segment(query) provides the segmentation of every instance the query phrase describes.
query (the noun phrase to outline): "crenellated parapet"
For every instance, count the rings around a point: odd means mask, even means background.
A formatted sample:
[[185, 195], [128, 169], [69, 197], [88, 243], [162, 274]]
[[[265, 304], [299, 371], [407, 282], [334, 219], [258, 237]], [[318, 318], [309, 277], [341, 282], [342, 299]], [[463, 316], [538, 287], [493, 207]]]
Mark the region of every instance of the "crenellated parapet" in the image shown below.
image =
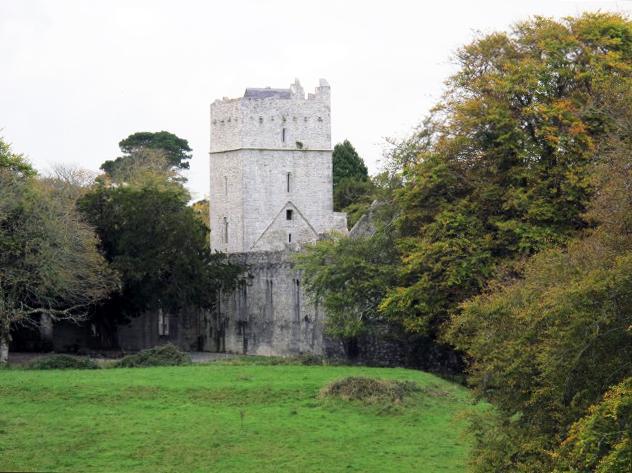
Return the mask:
[[331, 150], [330, 87], [326, 81], [321, 79], [319, 87], [305, 97], [303, 89], [298, 80], [287, 89], [271, 88], [248, 88], [241, 98], [216, 100], [211, 106], [211, 152], [222, 152], [246, 148], [289, 149], [310, 149]]

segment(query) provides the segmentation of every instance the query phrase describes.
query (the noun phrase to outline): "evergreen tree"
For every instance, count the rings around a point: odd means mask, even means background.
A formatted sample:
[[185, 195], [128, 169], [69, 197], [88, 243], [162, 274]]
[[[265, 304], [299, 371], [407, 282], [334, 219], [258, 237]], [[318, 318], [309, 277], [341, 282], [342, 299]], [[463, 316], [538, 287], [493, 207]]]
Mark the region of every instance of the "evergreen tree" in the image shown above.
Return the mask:
[[335, 145], [333, 152], [333, 182], [334, 190], [343, 179], [352, 179], [358, 181], [364, 181], [368, 180], [368, 170], [362, 159], [358, 154], [353, 146], [347, 139], [342, 142]]

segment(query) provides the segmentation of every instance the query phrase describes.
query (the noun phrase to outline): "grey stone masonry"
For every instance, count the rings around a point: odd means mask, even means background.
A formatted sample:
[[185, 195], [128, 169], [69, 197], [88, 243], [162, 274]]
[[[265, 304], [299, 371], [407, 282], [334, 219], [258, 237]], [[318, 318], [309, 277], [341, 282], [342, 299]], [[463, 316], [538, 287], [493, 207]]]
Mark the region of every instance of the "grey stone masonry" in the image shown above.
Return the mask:
[[211, 105], [210, 198], [211, 249], [228, 253], [230, 260], [245, 267], [245, 274], [237, 290], [221, 295], [219, 306], [214, 313], [209, 344], [213, 351], [266, 355], [321, 354], [326, 353], [324, 333], [324, 312], [304, 293], [301, 273], [294, 266], [291, 256], [305, 244], [316, 241], [331, 230], [347, 234], [346, 214], [333, 212], [330, 87], [322, 78], [318, 87], [306, 96], [298, 80], [287, 89], [271, 88], [247, 88], [242, 98], [217, 100]]
[[324, 329], [324, 311], [309, 299], [303, 288], [302, 275], [293, 265], [290, 252], [252, 252], [231, 255], [229, 259], [233, 262], [247, 268], [242, 281], [237, 290], [222, 294], [219, 306], [215, 312], [211, 350], [221, 352], [263, 355], [272, 355], [325, 354]]
[[317, 240], [320, 235], [332, 231], [346, 232], [346, 215], [333, 212], [330, 87], [322, 78], [318, 87], [306, 97], [298, 80], [287, 89], [249, 88], [241, 98], [216, 100], [211, 106], [210, 197], [211, 248], [228, 253], [239, 253], [253, 251], [280, 251], [298, 244]]

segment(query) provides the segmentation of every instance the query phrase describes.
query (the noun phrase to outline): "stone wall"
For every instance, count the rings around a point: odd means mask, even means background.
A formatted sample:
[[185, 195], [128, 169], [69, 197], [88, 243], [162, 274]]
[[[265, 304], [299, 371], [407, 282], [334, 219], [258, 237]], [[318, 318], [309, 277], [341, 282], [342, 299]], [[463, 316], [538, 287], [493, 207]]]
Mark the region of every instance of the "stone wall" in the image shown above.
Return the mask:
[[[212, 317], [209, 311], [196, 308], [189, 308], [174, 314], [164, 313], [161, 320], [158, 312], [146, 312], [137, 317], [131, 318], [129, 322], [118, 325], [114, 334], [107, 334], [100, 330], [98, 326], [89, 321], [78, 323], [63, 321], [37, 327], [27, 328], [15, 331], [12, 349], [20, 351], [47, 351], [52, 349], [56, 352], [87, 352], [105, 350], [120, 350], [124, 352], [132, 352], [168, 343], [172, 343], [187, 351], [204, 351], [210, 349], [209, 342], [212, 332]], [[161, 321], [163, 322], [162, 333], [159, 327]], [[168, 325], [168, 330], [163, 326]]]
[[159, 312], [148, 312], [132, 319], [129, 324], [119, 325], [118, 330], [118, 345], [122, 351], [135, 351], [171, 342], [186, 351], [203, 351], [207, 349], [208, 339], [211, 332], [211, 316], [209, 312], [198, 308], [188, 308], [173, 314], [164, 313], [163, 317], [167, 316], [168, 333], [160, 333], [159, 327], [161, 322]]
[[214, 336], [211, 337], [209, 349], [213, 351], [248, 354], [287, 356], [285, 355], [314, 354], [321, 355], [325, 353], [323, 334], [324, 324], [324, 314], [321, 308], [308, 299], [302, 284], [302, 274], [292, 264], [292, 252], [288, 251], [278, 252], [258, 252], [229, 255], [232, 261], [247, 268], [242, 281], [235, 291], [223, 294], [214, 320]]

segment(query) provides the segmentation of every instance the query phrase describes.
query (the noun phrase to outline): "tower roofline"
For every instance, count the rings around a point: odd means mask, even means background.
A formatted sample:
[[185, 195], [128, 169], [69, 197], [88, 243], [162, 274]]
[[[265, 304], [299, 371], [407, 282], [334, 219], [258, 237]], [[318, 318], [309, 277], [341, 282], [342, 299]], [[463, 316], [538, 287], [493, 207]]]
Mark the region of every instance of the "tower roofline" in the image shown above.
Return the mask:
[[315, 88], [313, 93], [308, 93], [306, 98], [304, 90], [297, 78], [288, 88], [256, 87], [250, 87], [246, 88], [243, 96], [234, 98], [224, 97], [221, 99], [216, 99], [212, 104], [239, 101], [244, 99], [253, 100], [277, 99], [284, 100], [296, 99], [303, 100], [313, 100], [324, 97], [328, 97], [330, 87], [327, 80], [320, 78], [319, 85]]

